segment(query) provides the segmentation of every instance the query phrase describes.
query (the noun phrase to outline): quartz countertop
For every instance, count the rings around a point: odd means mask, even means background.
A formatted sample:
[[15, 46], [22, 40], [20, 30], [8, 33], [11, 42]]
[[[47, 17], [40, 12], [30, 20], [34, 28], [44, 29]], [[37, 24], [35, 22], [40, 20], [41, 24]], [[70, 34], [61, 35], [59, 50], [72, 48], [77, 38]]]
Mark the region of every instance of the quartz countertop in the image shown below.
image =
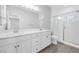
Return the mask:
[[16, 33], [11, 30], [5, 31], [0, 31], [0, 40], [2, 38], [6, 38], [18, 36], [23, 35], [35, 33], [47, 31], [48, 31], [50, 30], [46, 30], [34, 29], [24, 29], [20, 30], [17, 32]]

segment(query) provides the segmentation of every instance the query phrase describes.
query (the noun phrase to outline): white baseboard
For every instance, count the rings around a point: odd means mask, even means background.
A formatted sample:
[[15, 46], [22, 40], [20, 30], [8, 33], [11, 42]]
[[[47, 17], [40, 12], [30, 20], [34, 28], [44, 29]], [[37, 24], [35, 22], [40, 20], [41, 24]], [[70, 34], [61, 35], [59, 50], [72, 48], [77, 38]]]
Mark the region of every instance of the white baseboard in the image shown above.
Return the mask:
[[65, 41], [59, 40], [57, 41], [60, 42], [69, 46], [79, 49], [79, 45], [73, 44]]

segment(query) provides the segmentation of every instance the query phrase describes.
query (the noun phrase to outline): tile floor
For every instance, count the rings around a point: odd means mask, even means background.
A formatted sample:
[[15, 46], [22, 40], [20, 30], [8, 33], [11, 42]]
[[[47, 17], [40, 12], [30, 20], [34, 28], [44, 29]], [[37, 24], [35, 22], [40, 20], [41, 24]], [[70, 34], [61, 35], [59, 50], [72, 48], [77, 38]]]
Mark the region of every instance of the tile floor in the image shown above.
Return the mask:
[[72, 47], [66, 45], [61, 43], [56, 44], [58, 45], [54, 45], [52, 44], [46, 48], [39, 52], [42, 53], [79, 53], [79, 49]]

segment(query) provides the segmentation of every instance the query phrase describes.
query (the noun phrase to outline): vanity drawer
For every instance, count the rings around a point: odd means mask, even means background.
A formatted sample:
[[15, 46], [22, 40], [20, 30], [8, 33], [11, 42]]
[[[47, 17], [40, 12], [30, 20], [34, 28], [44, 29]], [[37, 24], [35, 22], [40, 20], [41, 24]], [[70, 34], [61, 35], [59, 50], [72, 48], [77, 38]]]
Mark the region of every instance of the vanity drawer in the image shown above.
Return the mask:
[[38, 46], [34, 46], [32, 49], [32, 52], [35, 53], [40, 51], [40, 45], [36, 45]]
[[40, 44], [40, 40], [38, 39], [32, 39], [32, 45], [35, 46], [39, 45]]
[[17, 43], [18, 41], [29, 40], [31, 39], [31, 33], [30, 35], [26, 35], [18, 36], [16, 37], [17, 41], [16, 39]]

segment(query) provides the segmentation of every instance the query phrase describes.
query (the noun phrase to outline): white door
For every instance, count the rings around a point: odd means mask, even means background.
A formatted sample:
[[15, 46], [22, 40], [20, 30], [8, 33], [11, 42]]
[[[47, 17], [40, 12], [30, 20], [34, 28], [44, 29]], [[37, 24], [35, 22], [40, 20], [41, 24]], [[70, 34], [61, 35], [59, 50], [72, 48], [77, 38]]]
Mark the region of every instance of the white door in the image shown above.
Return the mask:
[[61, 15], [59, 16], [57, 16], [53, 17], [53, 21], [54, 19], [53, 24], [53, 34], [58, 37], [58, 40], [63, 40], [63, 16]]
[[2, 46], [0, 46], [0, 53], [16, 53], [16, 43], [12, 44], [10, 44]]
[[64, 27], [65, 25], [64, 34], [64, 40], [75, 44], [79, 44], [79, 13], [75, 12], [74, 13], [68, 14], [64, 16], [64, 23], [65, 21]]

